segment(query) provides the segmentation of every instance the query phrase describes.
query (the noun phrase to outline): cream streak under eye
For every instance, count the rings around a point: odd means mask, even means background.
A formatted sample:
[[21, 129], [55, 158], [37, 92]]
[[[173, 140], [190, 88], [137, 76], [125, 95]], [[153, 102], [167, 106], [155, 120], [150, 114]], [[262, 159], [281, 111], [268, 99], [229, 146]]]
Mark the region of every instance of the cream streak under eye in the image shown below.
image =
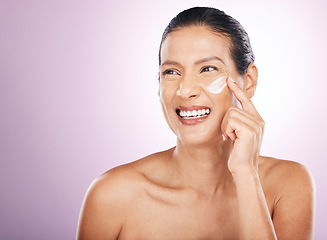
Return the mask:
[[212, 82], [208, 87], [207, 90], [212, 93], [217, 94], [218, 94], [223, 91], [224, 87], [225, 88], [227, 84], [227, 82], [226, 82], [228, 77], [224, 76], [222, 77], [221, 77]]

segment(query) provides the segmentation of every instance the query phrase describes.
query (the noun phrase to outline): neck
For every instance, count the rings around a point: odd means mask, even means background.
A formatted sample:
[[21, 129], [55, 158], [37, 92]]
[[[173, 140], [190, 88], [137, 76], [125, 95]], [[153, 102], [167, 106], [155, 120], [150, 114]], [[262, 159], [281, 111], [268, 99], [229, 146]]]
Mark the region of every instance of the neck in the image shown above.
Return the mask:
[[218, 140], [212, 143], [199, 146], [190, 145], [186, 145], [178, 141], [176, 147], [173, 152], [172, 158], [173, 166], [174, 178], [180, 186], [192, 188], [204, 193], [211, 195], [215, 194], [220, 189], [230, 186], [233, 182], [232, 176], [228, 169], [228, 160], [232, 146], [232, 141], [227, 141]]

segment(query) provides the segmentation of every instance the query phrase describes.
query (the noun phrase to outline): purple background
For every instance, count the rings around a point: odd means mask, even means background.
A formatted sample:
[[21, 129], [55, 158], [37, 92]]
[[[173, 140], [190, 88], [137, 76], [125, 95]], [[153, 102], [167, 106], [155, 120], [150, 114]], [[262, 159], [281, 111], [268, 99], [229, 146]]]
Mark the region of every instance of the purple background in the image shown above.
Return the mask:
[[218, 7], [239, 20], [249, 33], [256, 56], [260, 75], [256, 95], [253, 100], [266, 123], [265, 138], [261, 154], [302, 162], [310, 169], [316, 181], [317, 193], [317, 206], [315, 239], [327, 239], [327, 231], [324, 220], [327, 213], [326, 170], [326, 141], [327, 131], [326, 94], [327, 80], [326, 76], [327, 32], [327, 2], [315, 0], [293, 1], [190, 1], [167, 0], [163, 1], [95, 1], [59, 0], [55, 1], [39, 0], [0, 0], [0, 195], [0, 239], [74, 239], [79, 212], [84, 195], [91, 181], [109, 168], [132, 161], [151, 153], [171, 147], [175, 142], [175, 137], [166, 124], [158, 101], [156, 76], [158, 69], [157, 53], [162, 31], [172, 17], [183, 9], [198, 5]]

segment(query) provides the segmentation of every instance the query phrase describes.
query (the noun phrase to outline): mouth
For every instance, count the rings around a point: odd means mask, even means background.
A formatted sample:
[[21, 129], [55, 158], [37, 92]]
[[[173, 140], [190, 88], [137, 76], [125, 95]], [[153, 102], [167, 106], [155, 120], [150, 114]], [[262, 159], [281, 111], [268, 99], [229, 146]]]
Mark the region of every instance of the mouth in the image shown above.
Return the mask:
[[191, 107], [189, 108], [181, 107], [177, 109], [176, 108], [176, 112], [179, 117], [183, 119], [199, 119], [207, 116], [211, 113], [211, 109], [206, 107]]

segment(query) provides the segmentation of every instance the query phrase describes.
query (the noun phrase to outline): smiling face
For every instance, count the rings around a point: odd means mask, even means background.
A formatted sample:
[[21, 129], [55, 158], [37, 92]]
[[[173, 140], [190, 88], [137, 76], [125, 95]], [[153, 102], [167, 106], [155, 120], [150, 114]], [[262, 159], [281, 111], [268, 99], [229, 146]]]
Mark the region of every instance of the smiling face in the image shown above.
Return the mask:
[[214, 33], [206, 27], [202, 26], [190, 26], [171, 32], [164, 41], [161, 48], [160, 84], [159, 93], [160, 99], [164, 114], [168, 124], [173, 131], [177, 136], [179, 141], [189, 144], [201, 144], [216, 140], [221, 137], [220, 125], [225, 114], [228, 109], [232, 104], [232, 99], [230, 91], [226, 86], [218, 93], [211, 93], [209, 85], [218, 79], [226, 79], [230, 77], [240, 83], [243, 78], [238, 73], [230, 55], [229, 44], [229, 39]]

